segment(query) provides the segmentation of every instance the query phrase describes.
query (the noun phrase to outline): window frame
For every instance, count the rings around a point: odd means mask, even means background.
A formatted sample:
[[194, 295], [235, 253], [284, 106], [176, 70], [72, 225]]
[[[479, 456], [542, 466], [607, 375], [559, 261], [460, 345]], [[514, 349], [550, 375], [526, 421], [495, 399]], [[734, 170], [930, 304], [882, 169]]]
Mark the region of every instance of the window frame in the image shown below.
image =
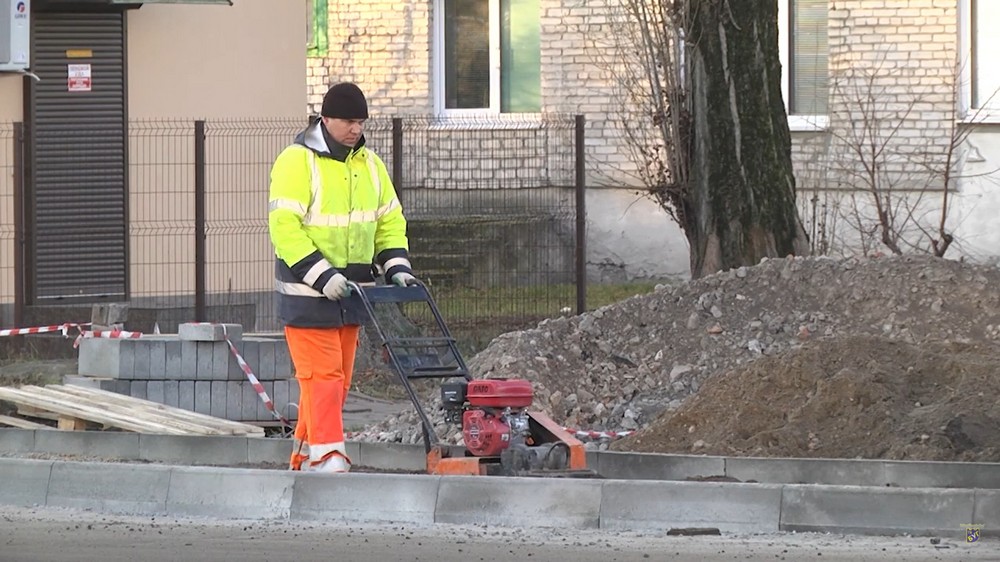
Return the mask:
[[488, 123], [507, 128], [536, 128], [540, 125], [542, 112], [503, 112], [502, 107], [501, 12], [501, 0], [489, 0], [490, 80], [490, 106], [485, 108], [446, 108], [445, 28], [445, 0], [433, 0], [432, 8], [431, 67], [431, 90], [433, 111], [440, 126], [481, 127]]
[[327, 0], [308, 0], [307, 5], [307, 30], [306, 53], [307, 58], [323, 57], [327, 57], [329, 53], [328, 36], [328, 18], [329, 16]]
[[[968, 123], [1000, 123], [1000, 102], [994, 101], [994, 107], [974, 107], [973, 103], [974, 93], [974, 78], [973, 67], [976, 61], [974, 39], [974, 24], [972, 14], [972, 0], [959, 0], [958, 8], [959, 52], [959, 61], [960, 65], [958, 95], [958, 110], [960, 121]], [[999, 92], [996, 97], [1000, 98]]]
[[778, 0], [778, 28], [779, 58], [782, 70], [781, 84], [782, 96], [788, 120], [790, 130], [794, 132], [823, 131], [829, 127], [829, 115], [789, 114], [791, 55], [791, 38], [790, 34], [792, 14], [790, 4], [793, 0]]
[[500, 0], [489, 0], [489, 19], [490, 108], [446, 108], [445, 67], [445, 0], [434, 0], [433, 33], [432, 39], [433, 65], [433, 73], [432, 88], [435, 114], [439, 116], [467, 116], [500, 115], [501, 54], [500, 41]]

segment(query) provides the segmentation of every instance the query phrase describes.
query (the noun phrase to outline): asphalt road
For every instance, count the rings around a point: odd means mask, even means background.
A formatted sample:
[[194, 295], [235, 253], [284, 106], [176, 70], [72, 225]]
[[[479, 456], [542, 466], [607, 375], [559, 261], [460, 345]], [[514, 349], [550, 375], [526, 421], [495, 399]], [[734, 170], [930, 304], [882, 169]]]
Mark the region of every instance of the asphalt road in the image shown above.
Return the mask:
[[913, 561], [1000, 560], [1000, 541], [988, 540], [970, 544], [947, 538], [934, 546], [928, 538], [839, 536], [810, 534], [675, 537], [659, 534], [568, 531], [549, 529], [505, 529], [470, 526], [434, 525], [427, 526], [296, 523], [284, 521], [224, 521], [106, 515], [83, 511], [48, 508], [27, 509], [0, 507], [0, 561], [84, 562], [165, 561], [333, 561], [376, 562], [399, 561], [460, 562], [515, 560], [567, 560], [578, 562], [689, 560], [821, 561], [902, 560]]

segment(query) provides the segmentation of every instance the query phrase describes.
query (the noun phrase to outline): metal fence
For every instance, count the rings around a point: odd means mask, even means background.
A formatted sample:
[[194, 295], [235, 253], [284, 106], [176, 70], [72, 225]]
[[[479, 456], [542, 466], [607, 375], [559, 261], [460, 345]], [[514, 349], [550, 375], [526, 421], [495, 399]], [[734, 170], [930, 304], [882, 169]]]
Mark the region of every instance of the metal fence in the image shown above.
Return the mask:
[[[584, 299], [582, 118], [556, 115], [530, 121], [490, 122], [414, 117], [369, 120], [366, 129], [367, 142], [387, 163], [407, 215], [412, 262], [419, 277], [428, 282], [448, 322], [459, 335], [488, 325], [494, 331], [524, 327], [566, 309], [581, 311]], [[306, 124], [305, 119], [241, 121], [140, 120], [130, 122], [128, 144], [129, 301], [136, 329], [149, 329], [155, 323], [166, 332], [181, 322], [196, 320], [239, 322], [249, 331], [278, 330], [273, 293], [273, 251], [268, 237], [266, 211], [270, 168], [276, 156]], [[15, 272], [6, 256], [14, 250], [13, 188], [0, 192], [0, 252], [4, 257], [0, 290], [11, 296]], [[8, 155], [18, 153], [14, 128], [0, 128], [0, 138]]]

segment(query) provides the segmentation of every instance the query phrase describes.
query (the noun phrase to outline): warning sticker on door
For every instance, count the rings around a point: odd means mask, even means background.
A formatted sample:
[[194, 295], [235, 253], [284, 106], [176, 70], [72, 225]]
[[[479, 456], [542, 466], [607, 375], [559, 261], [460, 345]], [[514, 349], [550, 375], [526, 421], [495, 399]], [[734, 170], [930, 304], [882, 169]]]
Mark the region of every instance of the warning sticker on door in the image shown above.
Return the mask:
[[73, 92], [87, 92], [91, 91], [92, 82], [91, 81], [91, 64], [68, 64], [68, 91]]

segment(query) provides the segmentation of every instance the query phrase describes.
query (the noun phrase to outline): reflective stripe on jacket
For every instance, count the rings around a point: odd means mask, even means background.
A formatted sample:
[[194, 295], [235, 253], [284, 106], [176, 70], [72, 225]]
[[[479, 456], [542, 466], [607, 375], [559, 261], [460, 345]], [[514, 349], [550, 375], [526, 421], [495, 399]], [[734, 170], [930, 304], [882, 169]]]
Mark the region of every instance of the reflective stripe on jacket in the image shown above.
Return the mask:
[[276, 257], [275, 272], [279, 319], [286, 325], [305, 327], [332, 327], [361, 323], [366, 314], [357, 295], [336, 302], [322, 295], [322, 287], [337, 272], [358, 283], [374, 283], [373, 264], [388, 277], [398, 271], [410, 269], [405, 219], [397, 196], [384, 164], [375, 153], [364, 146], [364, 137], [353, 150], [327, 141], [321, 120], [317, 119], [278, 156], [272, 168], [269, 195], [269, 230]]

